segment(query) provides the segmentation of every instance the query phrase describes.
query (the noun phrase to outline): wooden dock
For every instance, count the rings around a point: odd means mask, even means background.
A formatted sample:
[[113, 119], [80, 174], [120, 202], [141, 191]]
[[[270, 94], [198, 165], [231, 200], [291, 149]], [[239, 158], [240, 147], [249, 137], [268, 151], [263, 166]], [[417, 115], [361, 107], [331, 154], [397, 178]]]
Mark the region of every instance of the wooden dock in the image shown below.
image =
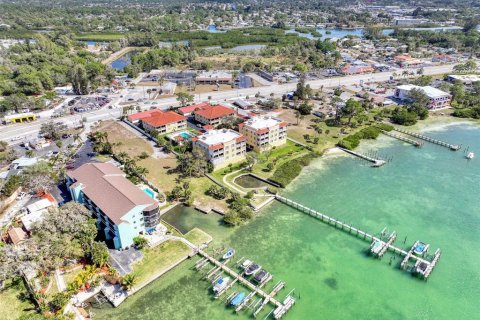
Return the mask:
[[[397, 236], [395, 232], [389, 237], [389, 240], [385, 241], [378, 237], [377, 237], [351, 225], [334, 218], [326, 215], [304, 206], [301, 204], [277, 194], [275, 197], [278, 201], [309, 215], [327, 224], [335, 227], [364, 240], [374, 242], [379, 242], [382, 246], [383, 255], [389, 250], [395, 254], [397, 254], [405, 256], [404, 261], [408, 256], [407, 263], [409, 259], [412, 259], [427, 264], [433, 269], [438, 259], [433, 264], [433, 260], [429, 261], [424, 258], [412, 254], [415, 244], [409, 252], [392, 244]], [[403, 260], [401, 266], [403, 269]]]
[[403, 133], [423, 140], [432, 143], [445, 147], [449, 148], [451, 150], [456, 151], [460, 149], [462, 147], [459, 145], [455, 145], [429, 137], [418, 133], [413, 132], [400, 128], [394, 128], [395, 131]]
[[379, 167], [383, 166], [386, 162], [385, 160], [380, 159], [376, 159], [354, 151], [346, 149], [347, 148], [337, 147], [341, 150], [345, 152], [355, 156], [362, 159], [370, 162], [373, 163], [372, 167]]
[[382, 130], [381, 131], [383, 134], [396, 139], [413, 145], [417, 147], [420, 147], [424, 144], [419, 141], [408, 138], [404, 136], [393, 133], [388, 131]]
[[214, 258], [204, 251], [202, 250], [198, 250], [198, 254], [209, 260], [210, 262], [216, 266], [215, 270], [220, 269], [227, 274], [233, 277], [234, 281], [242, 284], [252, 291], [253, 295], [257, 295], [261, 297], [267, 301], [267, 303], [270, 303], [277, 307], [283, 306], [283, 304], [274, 298], [274, 294], [268, 293], [264, 291], [258, 286], [255, 285], [240, 274], [233, 270], [225, 264]]

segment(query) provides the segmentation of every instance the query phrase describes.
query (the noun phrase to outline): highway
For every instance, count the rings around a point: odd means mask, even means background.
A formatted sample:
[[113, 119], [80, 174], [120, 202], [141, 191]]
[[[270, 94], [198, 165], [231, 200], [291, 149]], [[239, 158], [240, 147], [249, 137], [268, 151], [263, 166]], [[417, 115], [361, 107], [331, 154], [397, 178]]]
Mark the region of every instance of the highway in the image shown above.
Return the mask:
[[[194, 102], [206, 101], [209, 95], [213, 101], [222, 101], [238, 97], [253, 96], [259, 92], [263, 95], [268, 96], [273, 92], [277, 97], [289, 92], [294, 91], [296, 87], [296, 83], [291, 83], [287, 84], [273, 84], [269, 86], [265, 86], [217, 92], [216, 91], [194, 95]], [[37, 135], [42, 124], [51, 120], [49, 115], [49, 111], [44, 111], [39, 119], [34, 122], [29, 123], [8, 125], [0, 127], [0, 139], [11, 144], [19, 143], [26, 138], [31, 138]], [[121, 99], [121, 95], [127, 94], [129, 89], [123, 89], [121, 93], [111, 96], [113, 108], [109, 109], [105, 107], [99, 110], [71, 115], [60, 118], [54, 119], [55, 122], [61, 121], [68, 125], [78, 124], [82, 118], [86, 118], [88, 123], [96, 121], [116, 118], [120, 117], [122, 108], [118, 105]], [[307, 81], [313, 89], [317, 89], [321, 87], [328, 88], [336, 87], [342, 85], [349, 85], [360, 84], [361, 81], [365, 82], [384, 82], [389, 80], [394, 71], [360, 75], [354, 75]], [[453, 64], [445, 65], [424, 67], [424, 75], [435, 75], [449, 73], [453, 70]], [[161, 109], [166, 109], [172, 106], [178, 105], [176, 97], [155, 100], [155, 106]], [[143, 103], [144, 108], [148, 108], [152, 105]], [[417, 72], [415, 68], [409, 71]], [[11, 141], [13, 137], [17, 140]]]

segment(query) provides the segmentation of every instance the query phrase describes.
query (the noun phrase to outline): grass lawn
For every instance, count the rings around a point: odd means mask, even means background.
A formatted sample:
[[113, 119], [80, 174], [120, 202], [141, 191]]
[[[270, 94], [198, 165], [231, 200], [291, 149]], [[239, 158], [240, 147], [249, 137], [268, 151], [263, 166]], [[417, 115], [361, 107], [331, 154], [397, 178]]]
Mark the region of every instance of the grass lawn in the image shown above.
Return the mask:
[[202, 206], [207, 206], [211, 205], [215, 207], [223, 209], [225, 211], [227, 210], [228, 206], [225, 200], [217, 200], [205, 194], [205, 193], [214, 183], [209, 179], [205, 177], [190, 179], [190, 189], [194, 198], [194, 200]]
[[74, 278], [81, 272], [82, 272], [83, 268], [77, 268], [67, 273], [63, 274], [64, 280], [65, 283], [68, 288], [68, 286], [71, 282], [72, 283]]
[[142, 285], [144, 282], [148, 281], [157, 274], [161, 273], [180, 261], [193, 251], [192, 249], [182, 242], [170, 240], [163, 243], [153, 248], [148, 248], [143, 250], [144, 257], [141, 261], [137, 262], [133, 265], [133, 273], [137, 275], [138, 285]]
[[199, 245], [203, 244], [203, 243], [212, 241], [212, 237], [208, 234], [202, 230], [198, 228], [194, 228], [187, 233], [185, 234], [185, 238], [189, 241], [198, 246]]
[[169, 172], [177, 167], [177, 162], [176, 157], [172, 152], [165, 158], [158, 159], [151, 157], [147, 158], [140, 161], [139, 165], [148, 169], [147, 179], [157, 186], [161, 190], [165, 192], [171, 191], [176, 185], [176, 181], [179, 177], [178, 173]]
[[20, 279], [13, 282], [8, 280], [6, 284], [6, 289], [0, 292], [0, 309], [2, 314], [1, 318], [4, 320], [16, 320], [21, 316], [27, 314], [35, 314], [36, 312], [33, 304], [31, 304], [29, 300], [22, 299], [22, 296], [27, 294], [27, 291], [23, 282], [24, 281]]
[[148, 153], [149, 155], [153, 154], [153, 149], [151, 145], [146, 141], [140, 137], [136, 135], [122, 125], [114, 121], [104, 121], [93, 131], [102, 131], [108, 133], [108, 140], [112, 143], [120, 143], [120, 145], [114, 147], [114, 151], [117, 153], [121, 152], [125, 152], [132, 158], [139, 155], [144, 151]]

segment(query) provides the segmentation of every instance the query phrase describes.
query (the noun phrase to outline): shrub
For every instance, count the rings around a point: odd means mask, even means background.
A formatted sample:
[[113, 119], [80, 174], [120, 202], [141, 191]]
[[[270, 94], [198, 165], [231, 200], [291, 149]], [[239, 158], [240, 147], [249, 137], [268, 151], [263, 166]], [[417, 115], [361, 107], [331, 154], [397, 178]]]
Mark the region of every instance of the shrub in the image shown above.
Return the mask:
[[276, 169], [270, 180], [275, 183], [282, 187], [286, 187], [289, 183], [299, 175], [303, 167], [308, 165], [315, 156], [311, 153], [303, 156], [292, 160], [285, 163]]

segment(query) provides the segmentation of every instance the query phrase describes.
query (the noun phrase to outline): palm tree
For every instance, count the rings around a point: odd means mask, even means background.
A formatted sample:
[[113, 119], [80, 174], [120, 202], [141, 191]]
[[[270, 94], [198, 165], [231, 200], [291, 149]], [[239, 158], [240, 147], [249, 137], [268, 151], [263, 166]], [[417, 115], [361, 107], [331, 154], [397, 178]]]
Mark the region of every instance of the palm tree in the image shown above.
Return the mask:
[[123, 277], [122, 276], [121, 282], [124, 287], [128, 289], [134, 288], [133, 287], [136, 282], [137, 282], [137, 278], [135, 274], [131, 273], [132, 274], [128, 274]]

